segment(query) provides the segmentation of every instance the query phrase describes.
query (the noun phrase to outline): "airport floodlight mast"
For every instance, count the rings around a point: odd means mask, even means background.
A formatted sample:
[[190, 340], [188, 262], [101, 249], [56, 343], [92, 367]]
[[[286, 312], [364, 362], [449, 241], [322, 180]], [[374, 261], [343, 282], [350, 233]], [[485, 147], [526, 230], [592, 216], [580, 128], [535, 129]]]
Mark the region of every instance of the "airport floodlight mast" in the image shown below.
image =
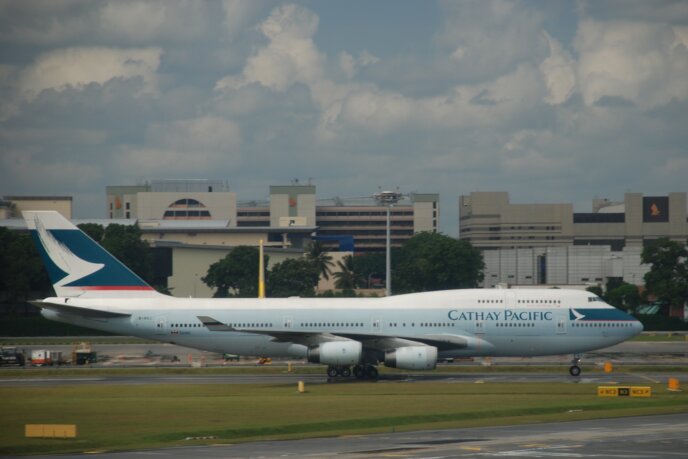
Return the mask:
[[398, 201], [404, 197], [402, 193], [399, 192], [397, 187], [397, 191], [381, 191], [373, 195], [374, 198], [379, 204], [387, 207], [386, 232], [386, 277], [385, 281], [386, 287], [386, 296], [391, 296], [391, 234], [390, 225], [391, 209]]

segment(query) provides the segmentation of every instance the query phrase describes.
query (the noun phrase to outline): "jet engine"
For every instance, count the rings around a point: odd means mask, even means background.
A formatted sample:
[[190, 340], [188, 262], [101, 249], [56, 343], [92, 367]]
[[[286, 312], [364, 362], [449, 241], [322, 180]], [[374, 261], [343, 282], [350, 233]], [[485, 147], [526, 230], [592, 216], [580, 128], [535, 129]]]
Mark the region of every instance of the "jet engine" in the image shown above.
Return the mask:
[[330, 365], [344, 366], [349, 365], [354, 365], [360, 363], [362, 354], [362, 344], [357, 341], [333, 341], [321, 344], [321, 345], [309, 348], [307, 357], [309, 362], [314, 363], [320, 363]]
[[411, 370], [431, 370], [435, 368], [437, 359], [438, 352], [436, 347], [428, 346], [408, 346], [394, 349], [385, 353], [385, 359], [384, 363], [387, 367]]

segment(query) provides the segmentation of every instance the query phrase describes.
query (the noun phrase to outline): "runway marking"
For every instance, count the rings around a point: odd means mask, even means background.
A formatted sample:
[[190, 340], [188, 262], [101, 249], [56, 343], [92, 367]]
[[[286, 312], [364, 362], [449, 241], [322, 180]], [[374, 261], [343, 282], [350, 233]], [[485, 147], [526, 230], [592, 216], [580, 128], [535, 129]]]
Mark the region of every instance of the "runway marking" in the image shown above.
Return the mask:
[[656, 384], [658, 384], [662, 382], [654, 379], [642, 374], [638, 375], [642, 378], [652, 382]]

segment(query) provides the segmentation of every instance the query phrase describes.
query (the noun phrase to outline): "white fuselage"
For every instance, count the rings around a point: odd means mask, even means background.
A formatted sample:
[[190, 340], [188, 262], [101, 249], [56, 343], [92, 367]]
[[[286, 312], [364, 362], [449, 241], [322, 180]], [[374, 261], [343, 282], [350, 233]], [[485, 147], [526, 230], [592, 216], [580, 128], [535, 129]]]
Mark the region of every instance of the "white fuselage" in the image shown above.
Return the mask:
[[[90, 318], [44, 309], [43, 314], [48, 318], [121, 334], [136, 336], [215, 352], [242, 355], [302, 358], [306, 356], [308, 346], [274, 338], [282, 333], [298, 333], [303, 336], [314, 335], [333, 335], [361, 341], [385, 338], [407, 340], [447, 340], [447, 347], [438, 347], [439, 357], [484, 356], [531, 356], [579, 353], [610, 346], [623, 341], [642, 331], [642, 325], [630, 316], [610, 306], [588, 293], [569, 290], [544, 290], [470, 289], [401, 295], [384, 298], [358, 298], [216, 299], [176, 298], [159, 295], [148, 298], [49, 298], [45, 302], [131, 314], [125, 317]], [[199, 317], [212, 317], [226, 326], [227, 330], [219, 331], [206, 328]], [[457, 339], [465, 342], [463, 346], [451, 346]]]

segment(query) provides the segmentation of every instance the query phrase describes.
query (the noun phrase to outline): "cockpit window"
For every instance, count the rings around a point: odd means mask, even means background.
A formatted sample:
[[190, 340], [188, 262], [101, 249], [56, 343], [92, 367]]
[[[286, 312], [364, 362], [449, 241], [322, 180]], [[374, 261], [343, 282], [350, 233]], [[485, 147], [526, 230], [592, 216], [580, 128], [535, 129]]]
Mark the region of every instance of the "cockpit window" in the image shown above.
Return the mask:
[[594, 296], [596, 297], [588, 297], [588, 302], [603, 302], [603, 301], [600, 297]]

